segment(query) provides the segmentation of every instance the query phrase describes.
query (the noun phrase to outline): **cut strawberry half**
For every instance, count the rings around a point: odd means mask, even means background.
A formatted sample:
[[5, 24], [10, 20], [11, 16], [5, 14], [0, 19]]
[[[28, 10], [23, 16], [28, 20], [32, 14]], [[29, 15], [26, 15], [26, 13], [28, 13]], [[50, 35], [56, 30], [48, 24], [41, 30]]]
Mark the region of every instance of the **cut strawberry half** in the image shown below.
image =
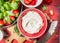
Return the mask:
[[0, 26], [4, 25], [4, 21], [2, 20], [0, 20]]
[[31, 3], [31, 5], [35, 5], [36, 4], [36, 0], [33, 0]]
[[13, 39], [11, 43], [17, 43], [19, 42], [15, 39]]
[[10, 18], [13, 22], [15, 20], [15, 16], [10, 16]]

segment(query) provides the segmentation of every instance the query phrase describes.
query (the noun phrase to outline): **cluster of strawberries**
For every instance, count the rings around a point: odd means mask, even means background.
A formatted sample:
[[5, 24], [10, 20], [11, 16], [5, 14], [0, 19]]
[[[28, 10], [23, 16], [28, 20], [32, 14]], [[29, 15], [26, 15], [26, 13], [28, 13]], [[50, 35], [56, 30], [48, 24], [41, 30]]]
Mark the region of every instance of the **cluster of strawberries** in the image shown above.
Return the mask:
[[[9, 23], [5, 23], [1, 18], [0, 20], [0, 25], [2, 26], [3, 25], [7, 25], [5, 26], [9, 25]], [[18, 12], [20, 11], [16, 10], [11, 11], [15, 14], [20, 13]], [[16, 17], [14, 16], [10, 16], [11, 21], [12, 20], [15, 20]]]
[[24, 3], [28, 5], [35, 5], [37, 1], [38, 0], [24, 0]]

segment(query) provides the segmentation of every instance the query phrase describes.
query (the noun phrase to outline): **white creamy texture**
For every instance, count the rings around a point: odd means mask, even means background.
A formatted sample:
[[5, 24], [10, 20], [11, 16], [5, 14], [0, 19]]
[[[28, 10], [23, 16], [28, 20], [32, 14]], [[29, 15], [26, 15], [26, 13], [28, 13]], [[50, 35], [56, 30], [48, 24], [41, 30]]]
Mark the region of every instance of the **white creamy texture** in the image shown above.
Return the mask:
[[39, 32], [42, 26], [43, 22], [43, 21], [39, 14], [38, 13], [33, 11], [29, 11], [22, 19], [22, 23], [23, 29], [27, 32], [31, 34]]
[[0, 40], [4, 39], [3, 38], [3, 34], [1, 30], [0, 31]]

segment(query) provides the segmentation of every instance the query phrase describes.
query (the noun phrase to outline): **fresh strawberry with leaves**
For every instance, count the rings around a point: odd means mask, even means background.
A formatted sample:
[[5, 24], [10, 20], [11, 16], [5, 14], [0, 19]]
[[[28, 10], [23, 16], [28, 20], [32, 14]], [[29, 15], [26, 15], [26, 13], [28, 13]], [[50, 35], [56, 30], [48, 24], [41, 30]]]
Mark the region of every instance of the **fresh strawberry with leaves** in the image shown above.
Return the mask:
[[15, 16], [10, 16], [10, 18], [13, 22], [15, 20]]
[[3, 26], [4, 25], [4, 21], [2, 20], [0, 20], [0, 26]]

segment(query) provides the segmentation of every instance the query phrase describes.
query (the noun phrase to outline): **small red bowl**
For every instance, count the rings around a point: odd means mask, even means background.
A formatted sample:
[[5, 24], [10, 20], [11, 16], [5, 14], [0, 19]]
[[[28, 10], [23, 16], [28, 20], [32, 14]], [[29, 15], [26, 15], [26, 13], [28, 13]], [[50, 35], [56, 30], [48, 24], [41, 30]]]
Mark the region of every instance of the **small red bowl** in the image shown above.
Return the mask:
[[[47, 28], [47, 20], [43, 12], [35, 8], [30, 8], [25, 10], [19, 15], [17, 23], [17, 25], [20, 32], [25, 36], [29, 38], [34, 38], [41, 37], [45, 32]], [[38, 33], [30, 34], [25, 31], [22, 26], [22, 17], [26, 15], [27, 11], [28, 13], [30, 11], [34, 11], [38, 13], [40, 13], [38, 14], [42, 17], [44, 25], [43, 26], [39, 32]]]

